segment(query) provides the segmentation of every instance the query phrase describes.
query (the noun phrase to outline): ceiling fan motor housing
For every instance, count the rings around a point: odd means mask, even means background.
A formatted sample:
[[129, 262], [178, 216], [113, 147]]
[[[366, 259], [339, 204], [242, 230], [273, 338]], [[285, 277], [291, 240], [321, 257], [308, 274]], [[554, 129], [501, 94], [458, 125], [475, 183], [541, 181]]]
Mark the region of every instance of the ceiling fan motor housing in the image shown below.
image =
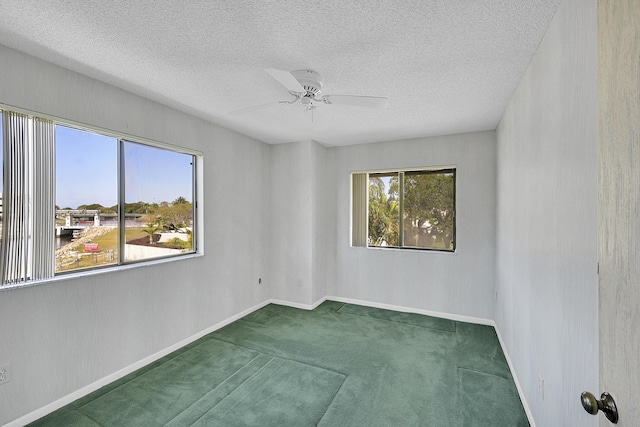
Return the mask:
[[314, 71], [310, 70], [297, 70], [290, 72], [293, 76], [307, 92], [305, 96], [308, 97], [314, 98], [319, 96], [321, 92], [322, 88], [322, 76], [318, 73]]

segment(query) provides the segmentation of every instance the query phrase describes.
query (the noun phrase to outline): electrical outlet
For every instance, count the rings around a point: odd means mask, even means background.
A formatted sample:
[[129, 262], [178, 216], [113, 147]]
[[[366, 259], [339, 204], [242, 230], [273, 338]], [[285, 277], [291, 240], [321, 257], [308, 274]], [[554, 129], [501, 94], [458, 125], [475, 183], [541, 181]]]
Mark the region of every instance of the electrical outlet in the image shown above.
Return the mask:
[[6, 365], [0, 366], [0, 385], [4, 384], [10, 381], [10, 365]]
[[542, 401], [544, 401], [544, 379], [543, 379], [540, 374], [538, 379], [539, 381], [539, 391], [541, 395]]
[[258, 278], [258, 284], [261, 284], [262, 283], [262, 279], [260, 278]]

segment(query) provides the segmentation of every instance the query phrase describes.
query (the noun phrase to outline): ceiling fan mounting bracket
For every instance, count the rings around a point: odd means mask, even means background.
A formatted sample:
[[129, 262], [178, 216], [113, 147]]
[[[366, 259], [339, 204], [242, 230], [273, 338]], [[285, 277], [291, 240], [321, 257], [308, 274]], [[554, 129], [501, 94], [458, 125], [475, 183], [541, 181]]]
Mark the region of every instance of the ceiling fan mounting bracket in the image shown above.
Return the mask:
[[306, 93], [302, 95], [303, 97], [316, 98], [319, 96], [322, 90], [323, 83], [322, 82], [322, 76], [318, 73], [314, 71], [310, 70], [297, 70], [290, 73], [299, 83], [305, 89]]

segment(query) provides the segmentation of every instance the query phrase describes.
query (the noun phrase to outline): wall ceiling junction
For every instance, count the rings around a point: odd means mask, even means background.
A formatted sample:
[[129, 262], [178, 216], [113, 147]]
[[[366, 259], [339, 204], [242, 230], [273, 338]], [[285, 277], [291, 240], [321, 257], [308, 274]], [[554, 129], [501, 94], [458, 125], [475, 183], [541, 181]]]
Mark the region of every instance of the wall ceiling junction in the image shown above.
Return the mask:
[[[495, 129], [561, 0], [407, 0], [402, 2], [377, 0], [302, 2], [297, 0], [237, 1], [103, 0], [4, 0], [0, 6], [0, 43], [272, 144], [312, 140], [328, 146], [336, 146]], [[390, 104], [385, 110], [321, 104], [312, 114], [299, 105], [275, 106], [239, 115], [229, 115], [230, 111], [293, 98], [263, 70], [267, 67], [284, 70], [313, 69], [324, 76], [323, 94], [387, 96]]]

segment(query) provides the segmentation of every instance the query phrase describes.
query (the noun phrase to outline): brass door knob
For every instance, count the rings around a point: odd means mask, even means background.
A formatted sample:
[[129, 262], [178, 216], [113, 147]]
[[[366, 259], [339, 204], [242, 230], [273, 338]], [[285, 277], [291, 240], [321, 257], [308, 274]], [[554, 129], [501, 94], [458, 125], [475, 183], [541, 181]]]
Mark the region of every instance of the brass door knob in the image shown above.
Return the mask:
[[618, 422], [618, 411], [613, 397], [607, 392], [602, 393], [601, 399], [597, 399], [592, 393], [584, 391], [581, 395], [581, 403], [586, 412], [592, 415], [596, 415], [599, 410], [603, 412], [608, 420], [615, 424]]

